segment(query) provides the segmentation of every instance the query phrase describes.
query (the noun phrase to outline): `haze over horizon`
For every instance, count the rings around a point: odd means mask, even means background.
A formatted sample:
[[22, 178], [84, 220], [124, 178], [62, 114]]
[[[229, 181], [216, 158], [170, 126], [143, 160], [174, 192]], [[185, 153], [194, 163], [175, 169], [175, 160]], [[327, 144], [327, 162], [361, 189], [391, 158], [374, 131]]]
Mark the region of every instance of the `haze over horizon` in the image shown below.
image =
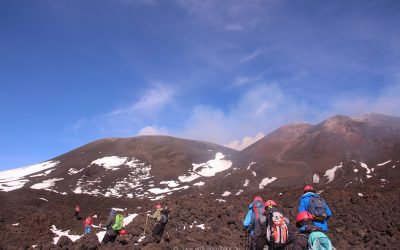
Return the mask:
[[331, 116], [339, 114], [353, 117], [372, 112], [400, 116], [400, 28], [400, 2], [395, 0], [371, 1], [322, 1], [252, 0], [243, 1], [193, 0], [102, 0], [74, 1], [28, 0], [24, 2], [5, 0], [0, 2], [0, 84], [0, 171], [44, 161], [97, 139], [108, 137], [124, 137], [148, 134], [155, 135], [159, 134], [206, 141], [241, 148], [286, 123], [298, 122], [317, 123]]

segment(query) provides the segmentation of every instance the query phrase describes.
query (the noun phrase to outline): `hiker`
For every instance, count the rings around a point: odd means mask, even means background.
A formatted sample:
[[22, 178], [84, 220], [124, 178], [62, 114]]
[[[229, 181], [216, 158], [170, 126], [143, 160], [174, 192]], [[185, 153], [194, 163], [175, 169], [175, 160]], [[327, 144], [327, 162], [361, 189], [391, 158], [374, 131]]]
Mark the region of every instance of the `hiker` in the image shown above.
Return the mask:
[[317, 250], [319, 249], [330, 250], [334, 249], [328, 237], [324, 234], [320, 228], [315, 226], [313, 223], [314, 216], [307, 211], [303, 211], [298, 214], [296, 218], [296, 226], [299, 230], [300, 234], [296, 238], [295, 242], [292, 246], [292, 250], [304, 250], [313, 249]]
[[152, 235], [153, 241], [158, 244], [161, 240], [165, 229], [165, 227], [168, 222], [169, 211], [166, 206], [163, 210], [161, 204], [156, 204], [155, 207], [155, 212], [151, 215], [147, 214], [147, 217], [151, 218], [155, 220], [155, 225], [153, 229]]
[[115, 209], [111, 209], [110, 215], [107, 221], [104, 225], [105, 229], [107, 230], [101, 243], [105, 244], [109, 242], [115, 242], [120, 230], [123, 228], [123, 219], [124, 219], [122, 215], [117, 213]]
[[75, 206], [75, 212], [74, 216], [75, 216], [77, 220], [81, 220], [82, 219], [80, 215], [80, 207], [77, 203]]
[[90, 234], [91, 230], [91, 226], [93, 226], [93, 221], [91, 217], [89, 216], [88, 215], [84, 222], [85, 234]]
[[248, 205], [248, 211], [244, 220], [243, 225], [246, 232], [250, 234], [250, 250], [262, 250], [266, 242], [266, 217], [264, 213], [265, 211], [265, 206], [263, 201], [260, 196], [256, 196], [251, 204]]
[[325, 232], [329, 231], [328, 230], [328, 224], [327, 222], [332, 215], [332, 213], [328, 205], [324, 199], [320, 195], [315, 193], [317, 192], [315, 190], [312, 186], [308, 185], [303, 188], [304, 193], [300, 199], [299, 203], [298, 212], [308, 211], [310, 213], [314, 216], [313, 224], [318, 227]]
[[265, 204], [266, 211], [265, 211], [267, 222], [266, 242], [269, 250], [284, 250], [289, 244], [293, 243], [294, 239], [294, 234], [288, 218], [283, 216], [282, 212], [280, 210], [277, 206], [276, 202], [272, 200], [268, 200]]

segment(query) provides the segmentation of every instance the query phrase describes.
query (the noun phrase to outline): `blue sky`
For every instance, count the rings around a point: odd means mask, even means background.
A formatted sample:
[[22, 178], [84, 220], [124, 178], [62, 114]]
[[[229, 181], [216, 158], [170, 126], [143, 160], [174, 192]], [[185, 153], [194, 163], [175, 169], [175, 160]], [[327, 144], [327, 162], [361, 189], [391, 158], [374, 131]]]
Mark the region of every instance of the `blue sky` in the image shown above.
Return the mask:
[[400, 17], [400, 1], [358, 1], [347, 0], [331, 1], [308, 0], [298, 1], [270, 0], [170, 0], [85, 0], [81, 1], [49, 0], [22, 1], [2, 0], [0, 6], [0, 170], [18, 167], [47, 160], [94, 140], [107, 137], [127, 137], [142, 134], [162, 134], [214, 142], [239, 148], [286, 123], [295, 122], [317, 123], [334, 114], [356, 116], [371, 112], [400, 115]]

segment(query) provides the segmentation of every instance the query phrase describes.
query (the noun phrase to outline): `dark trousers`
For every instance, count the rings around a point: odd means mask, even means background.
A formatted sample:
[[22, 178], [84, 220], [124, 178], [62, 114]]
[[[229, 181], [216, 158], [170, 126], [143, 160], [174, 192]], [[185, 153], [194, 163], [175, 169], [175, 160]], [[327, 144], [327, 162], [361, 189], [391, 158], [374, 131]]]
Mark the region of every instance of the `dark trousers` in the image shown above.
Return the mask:
[[161, 240], [165, 229], [165, 225], [160, 223], [156, 223], [156, 224], [153, 230], [152, 235], [153, 238], [155, 242], [159, 243]]
[[266, 242], [266, 237], [264, 236], [255, 236], [251, 238], [251, 242], [250, 249], [253, 250], [263, 250], [264, 248], [264, 246]]
[[109, 235], [107, 232], [104, 236], [104, 238], [103, 238], [101, 243], [104, 244], [108, 243], [109, 242], [115, 242], [115, 241], [117, 237], [117, 235]]

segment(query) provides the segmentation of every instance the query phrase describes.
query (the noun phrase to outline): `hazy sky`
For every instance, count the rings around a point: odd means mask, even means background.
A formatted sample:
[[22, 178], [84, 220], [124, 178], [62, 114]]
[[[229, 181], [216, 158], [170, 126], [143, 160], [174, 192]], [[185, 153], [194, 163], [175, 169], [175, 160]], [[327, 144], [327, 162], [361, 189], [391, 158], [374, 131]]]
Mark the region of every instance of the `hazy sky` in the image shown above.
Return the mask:
[[289, 122], [317, 123], [332, 115], [339, 114], [354, 116], [371, 112], [400, 115], [400, 1], [371, 0], [365, 1], [340, 0], [332, 1], [308, 0], [288, 1], [272, 0], [88, 0], [0, 0], [0, 170], [40, 162], [54, 157], [94, 140], [106, 137], [127, 137], [142, 134], [163, 134], [239, 146], [243, 141], [247, 143]]

